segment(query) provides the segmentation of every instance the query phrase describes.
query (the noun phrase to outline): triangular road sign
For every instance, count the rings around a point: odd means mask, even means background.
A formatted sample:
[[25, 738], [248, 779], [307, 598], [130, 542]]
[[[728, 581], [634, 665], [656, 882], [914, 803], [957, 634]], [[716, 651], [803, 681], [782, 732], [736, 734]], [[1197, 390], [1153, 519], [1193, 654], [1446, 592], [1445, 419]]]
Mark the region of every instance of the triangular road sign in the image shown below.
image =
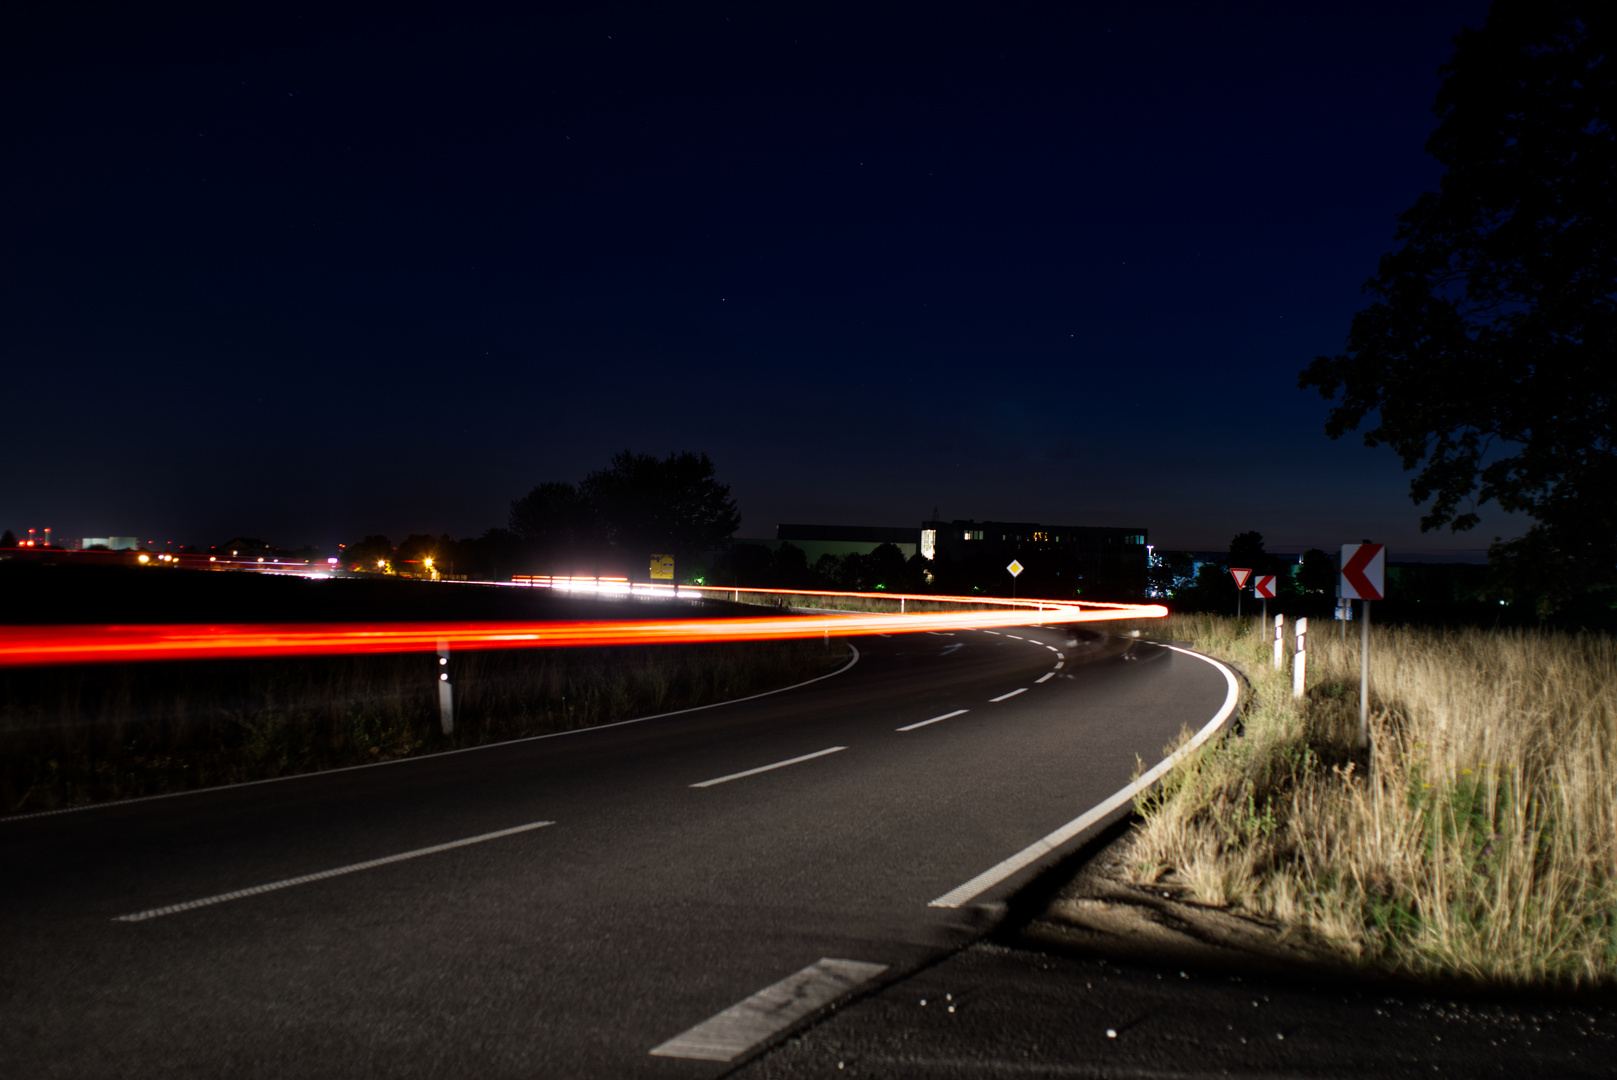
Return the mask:
[[1247, 581], [1252, 572], [1250, 568], [1231, 568], [1230, 573], [1234, 579], [1238, 589], [1244, 588]]

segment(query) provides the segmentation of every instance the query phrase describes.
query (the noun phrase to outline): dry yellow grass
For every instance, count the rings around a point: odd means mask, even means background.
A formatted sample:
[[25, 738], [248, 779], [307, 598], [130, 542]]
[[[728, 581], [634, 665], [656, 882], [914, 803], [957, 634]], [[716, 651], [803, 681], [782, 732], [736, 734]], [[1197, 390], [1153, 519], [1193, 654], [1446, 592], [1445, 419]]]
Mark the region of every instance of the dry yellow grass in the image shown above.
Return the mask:
[[1359, 655], [1357, 627], [1341, 641], [1334, 623], [1316, 621], [1310, 639], [1307, 696], [1292, 700], [1288, 633], [1286, 671], [1273, 670], [1271, 640], [1254, 622], [1207, 616], [1177, 616], [1139, 628], [1153, 636], [1192, 640], [1200, 650], [1235, 663], [1252, 683], [1243, 733], [1203, 750], [1144, 802], [1133, 870], [1142, 884], [1173, 875], [1200, 902], [1233, 908], [1282, 923], [1361, 962], [1422, 976], [1457, 975], [1492, 983], [1582, 985], [1611, 982], [1617, 974], [1617, 648], [1608, 636], [1477, 630], [1452, 631], [1372, 627], [1370, 679], [1371, 748], [1356, 749]]

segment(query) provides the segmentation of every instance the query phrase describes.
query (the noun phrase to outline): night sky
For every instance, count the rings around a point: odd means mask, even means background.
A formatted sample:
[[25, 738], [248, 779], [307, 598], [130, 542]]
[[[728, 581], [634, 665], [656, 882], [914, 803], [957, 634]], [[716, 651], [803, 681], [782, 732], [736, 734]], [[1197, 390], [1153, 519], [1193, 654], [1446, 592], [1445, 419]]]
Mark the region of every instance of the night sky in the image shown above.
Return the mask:
[[509, 502], [543, 480], [578, 480], [619, 451], [707, 451], [740, 504], [743, 537], [772, 537], [777, 522], [912, 525], [929, 516], [1148, 527], [1159, 547], [1223, 548], [1235, 532], [1259, 529], [1274, 550], [1376, 538], [1399, 556], [1470, 554], [1525, 527], [1492, 511], [1472, 534], [1423, 534], [1393, 454], [1323, 435], [1324, 401], [1295, 382], [1315, 354], [1337, 352], [1400, 213], [1440, 175], [1423, 149], [1452, 35], [1484, 19], [1484, 2], [1412, 3], [865, 6], [861, 3], [445, 6], [427, 15], [279, 3], [198, 14], [46, 4], [0, 34], [6, 161], [0, 173], [0, 355], [4, 370], [0, 527], [210, 544], [245, 533], [286, 547], [419, 532], [473, 535], [505, 522]]

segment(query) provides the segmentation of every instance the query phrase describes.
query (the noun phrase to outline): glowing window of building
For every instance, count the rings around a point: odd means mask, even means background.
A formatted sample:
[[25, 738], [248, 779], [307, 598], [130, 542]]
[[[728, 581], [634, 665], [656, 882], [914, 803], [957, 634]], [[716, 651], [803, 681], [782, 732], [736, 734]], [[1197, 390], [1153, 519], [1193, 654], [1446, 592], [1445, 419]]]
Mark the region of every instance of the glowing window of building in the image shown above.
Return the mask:
[[937, 530], [921, 530], [920, 550], [923, 557], [928, 560], [935, 559]]

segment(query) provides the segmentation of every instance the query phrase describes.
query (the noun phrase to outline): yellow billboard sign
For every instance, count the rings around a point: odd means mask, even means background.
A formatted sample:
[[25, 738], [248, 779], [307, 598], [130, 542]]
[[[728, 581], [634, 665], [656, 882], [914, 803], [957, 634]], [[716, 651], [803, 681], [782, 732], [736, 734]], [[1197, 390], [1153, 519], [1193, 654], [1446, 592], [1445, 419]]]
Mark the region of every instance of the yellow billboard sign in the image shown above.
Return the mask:
[[672, 582], [674, 578], [674, 555], [652, 555], [650, 562], [650, 577], [652, 581], [663, 581]]

